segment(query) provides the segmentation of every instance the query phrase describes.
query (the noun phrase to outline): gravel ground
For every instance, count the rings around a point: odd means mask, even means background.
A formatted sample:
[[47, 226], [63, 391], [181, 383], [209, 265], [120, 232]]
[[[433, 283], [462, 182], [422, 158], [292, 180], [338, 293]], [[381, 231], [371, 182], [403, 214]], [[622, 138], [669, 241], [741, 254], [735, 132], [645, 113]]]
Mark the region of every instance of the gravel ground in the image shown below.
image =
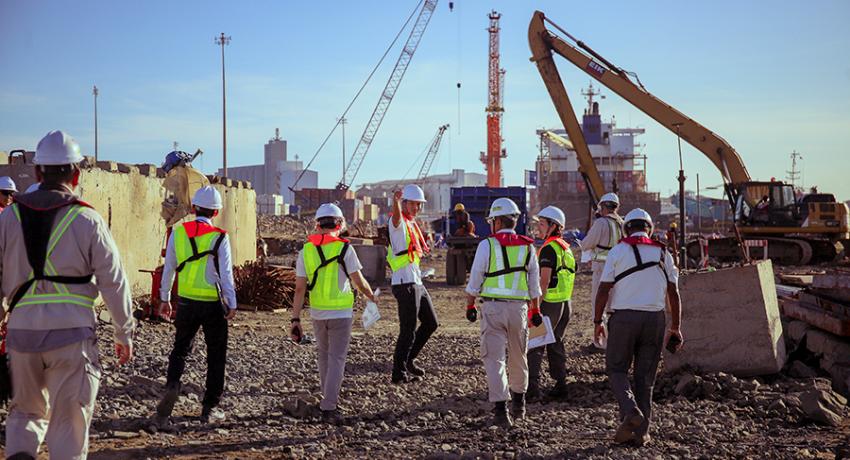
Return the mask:
[[[612, 446], [616, 409], [604, 372], [604, 355], [586, 352], [590, 340], [589, 273], [577, 276], [573, 318], [566, 335], [570, 373], [568, 398], [529, 405], [529, 417], [507, 432], [488, 425], [491, 406], [486, 400], [486, 384], [478, 353], [478, 326], [465, 321], [463, 291], [444, 284], [441, 253], [424, 263], [437, 268], [438, 278], [428, 284], [442, 324], [423, 353], [419, 364], [429, 372], [424, 381], [400, 386], [390, 384], [391, 355], [397, 331], [395, 305], [391, 295], [382, 295], [381, 320], [369, 333], [355, 328], [341, 400], [345, 423], [339, 427], [319, 423], [315, 418], [318, 387], [314, 345], [294, 345], [284, 338], [289, 314], [240, 312], [230, 330], [227, 391], [221, 406], [228, 418], [209, 427], [198, 422], [206, 357], [201, 336], [187, 366], [182, 397], [175, 408], [174, 431], [157, 432], [149, 421], [161, 392], [173, 331], [171, 324], [144, 324], [139, 331], [137, 357], [131, 367], [116, 368], [113, 356], [102, 356], [105, 371], [92, 430], [91, 458], [481, 458], [753, 458], [833, 458], [833, 451], [850, 433], [847, 422], [840, 420], [837, 426], [815, 424], [806, 415], [805, 400], [812, 391], [828, 392], [828, 382], [817, 378], [797, 379], [782, 375], [744, 381], [728, 375], [662, 375], [656, 388], [655, 421], [652, 443], [643, 448]], [[102, 326], [101, 350], [107, 350], [109, 329]], [[843, 416], [845, 400], [833, 410]]]

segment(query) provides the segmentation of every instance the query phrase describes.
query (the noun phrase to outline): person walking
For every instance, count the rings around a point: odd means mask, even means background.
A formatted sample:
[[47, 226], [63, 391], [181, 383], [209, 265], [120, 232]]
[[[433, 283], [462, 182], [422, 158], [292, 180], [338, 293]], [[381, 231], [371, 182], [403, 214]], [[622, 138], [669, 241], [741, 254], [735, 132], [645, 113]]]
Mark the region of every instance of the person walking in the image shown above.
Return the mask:
[[[619, 407], [620, 424], [614, 438], [616, 443], [633, 443], [642, 446], [650, 441], [650, 425], [653, 388], [664, 342], [669, 341], [668, 349], [674, 352], [683, 344], [681, 329], [681, 307], [678, 289], [678, 270], [664, 244], [650, 239], [652, 232], [652, 219], [646, 211], [638, 208], [628, 212], [625, 221], [625, 230], [629, 236], [624, 239], [609, 252], [602, 275], [594, 311], [595, 337], [600, 338], [606, 334], [602, 324], [603, 311], [609, 300], [612, 313], [608, 323], [606, 357], [606, 371]], [[665, 309], [668, 299], [671, 313], [670, 326], [666, 332]], [[630, 386], [628, 373], [633, 362], [634, 387]]]
[[14, 181], [8, 176], [2, 176], [0, 179], [0, 213], [13, 203], [15, 194], [19, 192]]
[[[430, 296], [423, 284], [419, 265], [421, 256], [430, 251], [416, 218], [426, 201], [423, 190], [414, 183], [405, 186], [401, 192], [395, 191], [393, 198], [393, 213], [389, 223], [389, 244], [387, 259], [392, 272], [392, 292], [398, 303], [399, 333], [394, 354], [391, 381], [395, 383], [406, 383], [418, 380], [425, 375], [425, 370], [415, 364], [416, 359], [433, 333], [438, 327], [438, 319]], [[417, 329], [417, 318], [420, 324]]]
[[[536, 327], [543, 323], [537, 299], [541, 296], [538, 262], [531, 238], [516, 234], [515, 229], [521, 213], [516, 203], [507, 198], [497, 198], [491, 205], [488, 217], [492, 236], [480, 242], [477, 247], [466, 288], [467, 298], [466, 317], [471, 322], [476, 321], [478, 314], [475, 303], [478, 296], [484, 299], [481, 308], [481, 356], [486, 372], [489, 393], [488, 398], [494, 405], [493, 424], [506, 429], [513, 425], [513, 419], [522, 419], [525, 415], [525, 394], [529, 383], [528, 350], [528, 320]], [[510, 399], [511, 403], [510, 414], [506, 405]]]
[[211, 186], [205, 186], [198, 189], [191, 202], [196, 219], [175, 227], [168, 241], [160, 291], [161, 301], [159, 315], [164, 318], [170, 317], [173, 309], [170, 298], [175, 272], [178, 277], [178, 290], [177, 309], [174, 323], [176, 331], [173, 348], [169, 356], [165, 388], [165, 392], [156, 409], [156, 422], [161, 426], [167, 426], [175, 404], [179, 397], [186, 358], [191, 350], [194, 339], [199, 329], [203, 328], [207, 351], [207, 369], [205, 390], [200, 418], [203, 423], [224, 420], [224, 413], [217, 408], [224, 391], [226, 357], [228, 337], [228, 321], [235, 319], [237, 305], [233, 277], [230, 242], [226, 231], [212, 225], [212, 220], [223, 208], [221, 194]]
[[302, 337], [301, 314], [306, 297], [310, 307], [310, 313], [318, 351], [318, 365], [322, 398], [319, 406], [323, 421], [336, 424], [343, 420], [337, 407], [350, 343], [353, 320], [354, 293], [351, 288], [352, 284], [372, 302], [376, 302], [373, 291], [361, 272], [362, 266], [355, 251], [346, 240], [339, 237], [345, 221], [343, 214], [338, 206], [329, 203], [320, 205], [315, 215], [316, 227], [299, 253], [296, 263], [296, 287], [292, 313], [290, 338], [298, 344]]
[[[618, 196], [614, 193], [607, 193], [602, 196], [598, 205], [598, 216], [592, 224], [585, 237], [580, 243], [582, 250], [591, 252], [592, 283], [591, 292], [591, 304], [596, 297], [602, 272], [609, 250], [615, 246], [623, 236], [622, 227], [622, 219], [617, 213], [620, 204]], [[598, 349], [605, 349], [605, 343], [594, 340], [592, 346]], [[607, 321], [607, 315], [603, 317], [603, 321]]]
[[526, 395], [529, 400], [539, 399], [541, 395], [540, 386], [541, 368], [544, 352], [548, 360], [550, 377], [556, 382], [548, 395], [554, 398], [564, 398], [567, 394], [566, 378], [567, 374], [566, 361], [566, 353], [563, 341], [563, 337], [571, 316], [571, 306], [570, 302], [575, 278], [576, 263], [568, 243], [562, 238], [566, 217], [562, 210], [554, 206], [548, 206], [537, 213], [539, 236], [545, 240], [538, 254], [540, 277], [540, 289], [543, 294], [540, 304], [541, 313], [550, 319], [555, 339], [554, 343], [528, 350], [529, 384]]
[[114, 241], [106, 223], [92, 207], [79, 199], [75, 193], [82, 174], [79, 164], [83, 160], [78, 143], [69, 135], [61, 131], [51, 131], [38, 144], [34, 158], [36, 179], [42, 184], [39, 190], [19, 196], [10, 209], [0, 215], [0, 258], [2, 262], [2, 296], [8, 303], [6, 346], [8, 351], [13, 393], [6, 425], [5, 456], [16, 459], [36, 459], [42, 441], [46, 440], [52, 458], [86, 458], [88, 451], [88, 436], [102, 373], [95, 331], [97, 324], [94, 306], [99, 291], [110, 314], [118, 363], [123, 365], [132, 359], [135, 322], [132, 316], [131, 290]]

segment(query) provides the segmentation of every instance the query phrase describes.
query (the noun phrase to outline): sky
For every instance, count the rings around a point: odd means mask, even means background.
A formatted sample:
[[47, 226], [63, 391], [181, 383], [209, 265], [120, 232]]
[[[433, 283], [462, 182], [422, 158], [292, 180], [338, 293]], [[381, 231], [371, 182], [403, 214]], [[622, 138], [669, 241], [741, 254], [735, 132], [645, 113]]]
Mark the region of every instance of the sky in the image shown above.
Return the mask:
[[[784, 1], [641, 2], [612, 0], [601, 3], [571, 1], [455, 0], [453, 11], [441, 0], [354, 184], [415, 175], [420, 165], [414, 163], [442, 123], [451, 124], [431, 173], [445, 173], [455, 168], [484, 173], [478, 158], [486, 143], [488, 14], [493, 8], [501, 13], [501, 62], [506, 71], [504, 107], [505, 184], [522, 185], [524, 170], [533, 169], [538, 150], [535, 129], [560, 127], [557, 115], [535, 66], [528, 60], [527, 26], [536, 8], [618, 66], [638, 73], [647, 90], [726, 139], [739, 152], [755, 180], [784, 179], [791, 165], [790, 152], [801, 152], [802, 183], [850, 200], [850, 181], [846, 181], [850, 104], [850, 2], [844, 0]], [[34, 149], [39, 139], [51, 129], [64, 129], [78, 139], [85, 154], [94, 155], [93, 84], [98, 86], [98, 157], [126, 163], [160, 163], [177, 140], [180, 150], [205, 152], [195, 165], [209, 174], [221, 166], [221, 50], [213, 41], [221, 31], [233, 39], [226, 49], [228, 167], [262, 163], [264, 145], [279, 127], [290, 154], [309, 161], [419, 0], [199, 2], [26, 1], [0, 0], [0, 150]], [[676, 136], [603, 87], [602, 119], [615, 116], [619, 127], [645, 127], [646, 134], [638, 138], [647, 154], [648, 188], [669, 196], [677, 187], [678, 162]], [[347, 116], [346, 150], [353, 151], [399, 54], [405, 33]], [[313, 162], [321, 187], [333, 187], [342, 176], [341, 134], [338, 130]], [[682, 145], [689, 190], [699, 173], [702, 188], [721, 184], [720, 174], [696, 149]], [[585, 107], [580, 91], [591, 78], [563, 59], [555, 58], [575, 108]]]

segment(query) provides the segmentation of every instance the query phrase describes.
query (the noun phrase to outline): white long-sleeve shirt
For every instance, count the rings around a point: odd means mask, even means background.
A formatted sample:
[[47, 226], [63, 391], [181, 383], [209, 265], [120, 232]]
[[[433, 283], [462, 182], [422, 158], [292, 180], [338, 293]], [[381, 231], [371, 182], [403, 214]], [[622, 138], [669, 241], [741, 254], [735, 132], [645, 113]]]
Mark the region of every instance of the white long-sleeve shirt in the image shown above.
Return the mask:
[[[489, 241], [485, 239], [478, 244], [473, 262], [470, 271], [470, 277], [465, 292], [473, 296], [479, 297], [485, 279], [485, 275], [489, 270], [491, 250]], [[527, 268], [527, 281], [530, 297], [534, 298], [541, 297], [542, 293], [540, 289], [539, 270], [536, 251], [532, 248], [530, 255], [529, 264]], [[496, 233], [506, 233], [515, 234], [515, 230], [503, 229]]]
[[[219, 267], [220, 275], [216, 272], [214, 264], [209, 255], [205, 273], [205, 280], [212, 285], [218, 283], [221, 289], [223, 299], [229, 309], [237, 309], [237, 303], [233, 277], [231, 251], [229, 241], [229, 235], [225, 235], [217, 253], [219, 261]], [[174, 240], [175, 232], [172, 232], [168, 241], [160, 291], [160, 297], [163, 302], [168, 302], [171, 298], [171, 290], [177, 266], [181, 262], [177, 260]], [[212, 225], [211, 219], [197, 216], [196, 221]]]

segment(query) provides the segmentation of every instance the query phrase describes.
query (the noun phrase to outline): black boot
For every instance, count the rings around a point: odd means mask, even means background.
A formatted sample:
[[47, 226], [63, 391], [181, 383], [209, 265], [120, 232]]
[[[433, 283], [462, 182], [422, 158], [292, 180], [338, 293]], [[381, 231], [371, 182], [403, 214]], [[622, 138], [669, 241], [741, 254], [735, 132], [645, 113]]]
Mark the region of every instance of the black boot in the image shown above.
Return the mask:
[[425, 374], [425, 370], [415, 365], [413, 359], [409, 359], [406, 364], [406, 369], [409, 374], [413, 376], [423, 377]]
[[567, 385], [565, 381], [558, 381], [554, 386], [549, 392], [549, 396], [555, 399], [561, 399], [567, 397]]
[[507, 409], [506, 401], [495, 402], [493, 424], [502, 428], [507, 429], [511, 428], [513, 425], [513, 423]]
[[156, 409], [157, 411], [157, 416], [161, 419], [167, 419], [171, 415], [173, 408], [179, 397], [180, 389], [180, 383], [176, 384], [171, 384], [166, 386], [166, 390], [161, 400], [158, 404]]
[[542, 398], [542, 394], [539, 387], [539, 383], [529, 382], [529, 385], [525, 395], [526, 395], [526, 401], [531, 402], [538, 401]]
[[512, 417], [516, 420], [523, 419], [526, 414], [526, 406], [525, 393], [519, 393], [511, 392], [512, 399], [512, 403], [510, 412]]

